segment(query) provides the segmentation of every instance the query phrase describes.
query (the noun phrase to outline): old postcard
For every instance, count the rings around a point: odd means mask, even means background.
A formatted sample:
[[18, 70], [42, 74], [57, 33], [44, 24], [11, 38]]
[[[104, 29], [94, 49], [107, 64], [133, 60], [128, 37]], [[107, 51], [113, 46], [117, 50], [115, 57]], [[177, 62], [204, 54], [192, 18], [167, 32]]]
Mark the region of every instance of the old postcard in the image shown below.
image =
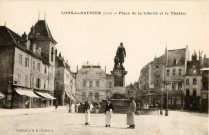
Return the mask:
[[209, 1], [135, 1], [117, 0], [100, 1], [96, 0], [62, 1], [51, 1], [47, 0], [41, 1], [12, 1], [0, 0], [0, 135], [7, 135], [123, 135], [208, 135], [208, 111], [209, 67]]

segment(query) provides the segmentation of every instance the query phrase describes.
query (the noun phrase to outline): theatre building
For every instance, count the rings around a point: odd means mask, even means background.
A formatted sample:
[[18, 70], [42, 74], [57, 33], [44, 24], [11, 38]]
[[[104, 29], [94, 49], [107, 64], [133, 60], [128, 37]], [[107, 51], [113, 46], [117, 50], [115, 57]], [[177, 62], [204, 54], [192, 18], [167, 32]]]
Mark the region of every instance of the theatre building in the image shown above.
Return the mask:
[[77, 84], [76, 91], [76, 96], [78, 99], [78, 100], [82, 102], [86, 101], [86, 98], [89, 97], [92, 102], [101, 102], [101, 101], [106, 99], [106, 98], [111, 96], [111, 92], [113, 88], [114, 84], [114, 79], [112, 75], [110, 74], [106, 74], [106, 71], [100, 68], [102, 67], [98, 65], [83, 65], [82, 68], [77, 71], [76, 80], [76, 86]]
[[29, 34], [28, 35], [25, 33], [21, 36], [11, 30], [5, 26], [0, 26], [0, 93], [5, 97], [0, 99], [0, 107], [11, 108], [27, 108], [44, 107], [51, 106], [53, 102], [54, 88], [55, 59], [54, 55], [56, 42], [53, 38], [47, 24], [45, 20], [38, 20], [34, 27], [33, 25]]

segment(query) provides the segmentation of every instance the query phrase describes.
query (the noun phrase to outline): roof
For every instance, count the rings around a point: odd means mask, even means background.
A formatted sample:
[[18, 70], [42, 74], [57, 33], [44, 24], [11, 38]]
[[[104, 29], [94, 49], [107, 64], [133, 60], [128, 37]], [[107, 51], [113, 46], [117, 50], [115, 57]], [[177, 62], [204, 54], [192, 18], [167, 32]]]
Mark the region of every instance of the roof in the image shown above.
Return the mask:
[[54, 43], [56, 44], [57, 43], [52, 36], [52, 35], [48, 26], [45, 20], [38, 20], [38, 21], [33, 28], [33, 25], [29, 34], [29, 38], [32, 39], [46, 39], [50, 40]]
[[38, 59], [42, 60], [44, 63], [49, 64], [42, 56], [36, 54], [30, 50], [29, 50], [20, 42], [21, 38], [18, 34], [14, 32], [5, 26], [0, 26], [0, 46], [3, 45], [11, 45], [15, 46], [25, 52], [29, 54]]
[[20, 36], [16, 33], [11, 30], [5, 26], [0, 26], [0, 45], [13, 45], [17, 43], [20, 38]]
[[[186, 54], [186, 48], [181, 49], [169, 50], [168, 51], [168, 55], [167, 66], [181, 66], [185, 64]], [[176, 60], [176, 63], [174, 63], [174, 60]]]
[[70, 65], [69, 67], [68, 63], [65, 62], [64, 59], [56, 55], [55, 58], [55, 59], [58, 64], [57, 66], [60, 67], [65, 67], [70, 70]]

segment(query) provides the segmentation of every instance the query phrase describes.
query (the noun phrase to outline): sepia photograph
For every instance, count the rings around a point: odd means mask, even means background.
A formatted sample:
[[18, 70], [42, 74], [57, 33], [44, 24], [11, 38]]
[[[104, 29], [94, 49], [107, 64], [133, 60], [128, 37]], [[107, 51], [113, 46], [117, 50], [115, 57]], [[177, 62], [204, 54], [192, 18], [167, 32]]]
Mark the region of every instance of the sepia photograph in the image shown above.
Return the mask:
[[202, 0], [198, 1], [192, 0], [178, 1], [156, 0], [142, 1], [132, 0], [109, 0], [105, 1], [93, 0], [60, 0], [31, 0], [27, 1], [23, 0], [0, 0], [0, 135], [7, 135], [208, 135], [208, 102], [209, 80], [209, 1]]

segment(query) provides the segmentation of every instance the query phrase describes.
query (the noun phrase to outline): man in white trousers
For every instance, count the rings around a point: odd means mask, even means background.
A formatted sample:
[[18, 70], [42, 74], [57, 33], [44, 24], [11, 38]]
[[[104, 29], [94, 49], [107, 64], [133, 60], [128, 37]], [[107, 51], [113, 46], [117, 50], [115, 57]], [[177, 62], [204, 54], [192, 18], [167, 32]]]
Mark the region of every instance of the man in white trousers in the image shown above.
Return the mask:
[[91, 106], [92, 106], [90, 101], [90, 97], [88, 97], [86, 102], [85, 103], [85, 125], [91, 125], [89, 124], [90, 122], [90, 110], [92, 109]]
[[104, 127], [110, 127], [111, 123], [111, 119], [114, 108], [112, 103], [111, 102], [110, 97], [109, 99], [108, 97], [105, 111], [106, 117], [106, 126]]

